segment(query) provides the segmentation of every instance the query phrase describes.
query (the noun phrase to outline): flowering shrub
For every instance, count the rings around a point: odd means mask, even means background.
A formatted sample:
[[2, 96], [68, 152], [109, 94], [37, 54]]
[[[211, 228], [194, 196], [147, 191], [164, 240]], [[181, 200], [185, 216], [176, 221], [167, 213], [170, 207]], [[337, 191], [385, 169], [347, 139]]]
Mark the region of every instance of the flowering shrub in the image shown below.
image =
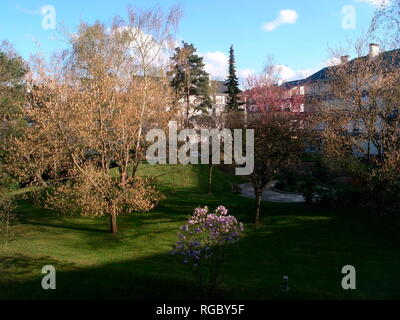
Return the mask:
[[209, 213], [208, 207], [200, 208], [196, 208], [193, 214], [185, 225], [180, 228], [179, 239], [172, 250], [172, 254], [182, 256], [182, 261], [190, 267], [202, 293], [203, 297], [208, 298], [212, 295], [216, 288], [221, 284], [223, 276], [223, 269], [226, 247], [238, 241], [241, 233], [244, 229], [243, 224], [237, 221], [235, 217], [228, 215], [228, 210], [223, 206], [218, 206], [214, 213]]

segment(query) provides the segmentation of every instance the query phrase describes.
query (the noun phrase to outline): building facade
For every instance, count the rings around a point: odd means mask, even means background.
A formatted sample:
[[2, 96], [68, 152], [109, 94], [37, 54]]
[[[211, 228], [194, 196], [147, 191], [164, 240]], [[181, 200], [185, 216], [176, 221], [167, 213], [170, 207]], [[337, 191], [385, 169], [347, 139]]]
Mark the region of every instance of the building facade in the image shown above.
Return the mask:
[[[371, 79], [365, 81], [365, 87], [361, 91], [360, 104], [367, 105], [370, 103], [369, 98], [370, 88], [367, 86], [375, 80], [378, 81], [380, 76], [387, 70], [400, 69], [400, 49], [382, 52], [378, 44], [370, 44], [368, 55], [349, 60], [350, 56], [342, 56], [338, 65], [324, 68], [310, 76], [304, 79], [277, 84], [284, 87], [289, 97], [296, 95], [302, 96], [304, 103], [300, 112], [309, 113], [315, 112], [317, 104], [321, 108], [331, 108], [339, 105], [343, 107], [346, 103], [334, 95], [331, 85], [332, 76], [340, 66], [344, 66], [348, 70], [350, 80], [357, 73], [357, 66], [362, 65], [368, 58], [370, 62], [379, 57], [375, 68], [379, 68], [376, 73], [371, 72]], [[360, 145], [357, 151], [352, 151], [358, 155], [362, 156], [368, 153], [373, 155], [379, 153], [375, 145], [370, 141], [360, 139]], [[355, 136], [361, 136], [366, 130], [361, 120], [355, 119], [348, 123], [347, 134]], [[310, 145], [307, 151], [316, 152], [320, 151], [322, 143]], [[323, 124], [319, 124], [316, 129], [323, 130]], [[381, 127], [379, 123], [376, 123], [378, 133]], [[354, 75], [350, 75], [353, 71]]]

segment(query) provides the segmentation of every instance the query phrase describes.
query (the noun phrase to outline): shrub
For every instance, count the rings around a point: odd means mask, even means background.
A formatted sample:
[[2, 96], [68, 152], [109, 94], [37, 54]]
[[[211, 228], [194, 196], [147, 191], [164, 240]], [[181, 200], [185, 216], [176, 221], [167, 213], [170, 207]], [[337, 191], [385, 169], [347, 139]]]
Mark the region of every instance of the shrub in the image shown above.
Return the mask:
[[318, 180], [309, 174], [299, 173], [289, 170], [277, 176], [278, 181], [275, 185], [275, 188], [282, 191], [290, 192], [303, 193], [307, 193], [317, 185]]
[[2, 188], [7, 191], [11, 191], [16, 190], [19, 188], [19, 184], [18, 181], [6, 173], [2, 172], [0, 172], [0, 188]]
[[338, 200], [341, 204], [348, 205], [357, 205], [365, 201], [368, 201], [368, 195], [366, 195], [366, 191], [361, 188], [354, 186], [344, 186], [337, 188], [337, 196]]
[[15, 236], [17, 223], [18, 223], [18, 218], [16, 212], [16, 207], [13, 198], [9, 196], [4, 193], [4, 188], [2, 191], [0, 187], [0, 234], [1, 238], [5, 240], [5, 246], [7, 247], [9, 241]]
[[184, 226], [180, 228], [179, 238], [174, 247], [172, 254], [181, 256], [184, 263], [188, 265], [191, 269], [202, 298], [212, 298], [216, 290], [222, 282], [223, 278], [223, 268], [227, 246], [239, 240], [240, 236], [244, 229], [243, 224], [237, 221], [235, 217], [227, 215], [228, 211], [224, 206], [219, 206], [214, 213], [209, 213], [208, 207], [200, 208], [196, 208], [192, 216]]
[[316, 202], [325, 205], [329, 205], [334, 203], [338, 201], [337, 191], [333, 189], [332, 188], [319, 186], [318, 188], [317, 186], [317, 193]]

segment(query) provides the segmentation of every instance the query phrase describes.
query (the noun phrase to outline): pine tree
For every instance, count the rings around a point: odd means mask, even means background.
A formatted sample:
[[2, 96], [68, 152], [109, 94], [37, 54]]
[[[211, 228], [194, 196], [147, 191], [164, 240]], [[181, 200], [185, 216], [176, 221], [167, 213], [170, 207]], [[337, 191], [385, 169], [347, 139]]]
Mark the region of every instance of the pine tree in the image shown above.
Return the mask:
[[22, 116], [22, 108], [24, 104], [25, 94], [26, 94], [24, 76], [28, 71], [28, 67], [22, 58], [15, 51], [12, 45], [5, 41], [3, 41], [0, 45], [0, 161], [4, 150], [1, 147], [3, 144], [3, 139], [10, 135], [17, 135], [22, 126], [26, 124], [25, 120]]
[[174, 56], [171, 58], [172, 62], [172, 69], [170, 73], [171, 79], [171, 85], [174, 90], [176, 103], [183, 97], [186, 103], [186, 109], [185, 124], [188, 125], [189, 119], [189, 111], [191, 107], [190, 102], [190, 96], [194, 96], [196, 100], [194, 109], [205, 111], [212, 106], [211, 99], [209, 93], [209, 75], [204, 69], [203, 58], [196, 54], [196, 48], [191, 44], [183, 42], [181, 47], [176, 48]]
[[239, 88], [239, 82], [236, 74], [235, 57], [233, 46], [232, 45], [230, 49], [229, 64], [229, 73], [228, 77], [225, 82], [225, 86], [227, 87], [227, 91], [224, 92], [228, 95], [227, 105], [226, 107], [228, 111], [238, 111], [240, 106], [244, 103], [240, 103], [240, 98], [239, 96], [241, 92]]
[[18, 115], [23, 104], [24, 90], [24, 77], [28, 70], [26, 65], [22, 58], [16, 54], [10, 43], [4, 41], [0, 45], [0, 122], [4, 123], [7, 121], [15, 120]]

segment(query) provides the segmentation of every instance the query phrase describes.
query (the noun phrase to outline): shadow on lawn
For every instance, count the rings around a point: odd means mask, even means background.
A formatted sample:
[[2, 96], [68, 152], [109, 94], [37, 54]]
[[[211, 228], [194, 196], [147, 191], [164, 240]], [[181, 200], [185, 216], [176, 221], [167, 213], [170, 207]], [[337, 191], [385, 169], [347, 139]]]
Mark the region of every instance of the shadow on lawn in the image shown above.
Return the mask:
[[87, 231], [99, 233], [110, 233], [109, 231], [105, 229], [101, 229], [87, 228], [76, 225], [64, 225], [52, 224], [40, 222], [29, 221], [27, 224], [39, 226], [55, 228], [66, 229], [74, 230], [79, 231]]
[[[0, 271], [8, 277], [1, 280], [0, 293], [0, 299], [21, 299], [25, 300], [38, 299], [123, 299], [135, 299], [139, 300], [160, 299], [196, 299], [195, 290], [192, 289], [193, 284], [190, 279], [174, 278], [170, 271], [171, 264], [175, 263], [174, 258], [166, 254], [143, 259], [109, 264], [94, 268], [86, 268], [67, 270], [71, 268], [47, 257], [40, 259], [33, 259], [26, 257], [7, 257], [0, 262]], [[56, 280], [57, 290], [42, 290], [40, 269], [47, 264], [55, 265], [57, 271]], [[21, 266], [25, 271], [23, 272], [33, 274], [28, 281], [17, 280], [21, 273]], [[162, 270], [163, 266], [169, 266], [168, 270]], [[155, 268], [152, 273], [148, 269]]]
[[[220, 293], [221, 298], [232, 299], [351, 299], [395, 298], [400, 296], [400, 266], [398, 222], [384, 221], [379, 217], [375, 218], [355, 215], [351, 208], [344, 209], [311, 207], [301, 204], [277, 204], [264, 202], [262, 206], [262, 219], [265, 224], [257, 229], [248, 224], [245, 237], [231, 248], [227, 265], [225, 287]], [[0, 299], [169, 299], [196, 299], [197, 295], [188, 270], [167, 253], [154, 255], [134, 260], [125, 260], [115, 252], [107, 251], [111, 263], [84, 268], [74, 265], [65, 265], [63, 261], [48, 257], [38, 258], [6, 256], [6, 260], [0, 260], [0, 273], [5, 284], [0, 283]], [[108, 233], [108, 221], [106, 217], [98, 219], [74, 217], [57, 217], [57, 223], [47, 220], [55, 216], [53, 212], [42, 213], [28, 205], [25, 209], [25, 223], [44, 228], [42, 235], [45, 244], [47, 235], [52, 241], [59, 236], [64, 247], [90, 249], [102, 256], [107, 249], [135, 250], [135, 238], [151, 235], [157, 241], [170, 241], [156, 237], [161, 234], [171, 235], [169, 239], [174, 239], [175, 230], [191, 213], [197, 205], [208, 205], [212, 211], [217, 205], [225, 205], [233, 215], [243, 222], [251, 224], [254, 220], [255, 201], [227, 193], [226, 182], [220, 181], [218, 175], [214, 179], [216, 190], [225, 190], [210, 196], [204, 194], [206, 184], [196, 187], [176, 190], [151, 213], [119, 217], [120, 233], [115, 236]], [[358, 290], [351, 292], [341, 290], [341, 267], [352, 263], [357, 268]], [[41, 267], [46, 264], [55, 264], [57, 271], [57, 291], [46, 291], [41, 289]], [[291, 291], [287, 294], [281, 293], [279, 287], [283, 275], [289, 275]], [[70, 235], [77, 232], [81, 236], [76, 239]], [[136, 241], [154, 241], [145, 237]], [[68, 232], [70, 237], [64, 237], [64, 232]]]
[[[399, 237], [383, 237], [377, 233], [368, 233], [372, 225], [367, 223], [360, 227], [356, 219], [347, 219], [345, 225], [342, 217], [306, 217], [274, 216], [265, 220], [268, 224], [258, 228], [249, 225], [243, 238], [229, 249], [224, 286], [217, 298], [224, 299], [394, 299], [400, 295], [399, 254], [389, 243]], [[2, 273], [12, 273], [16, 270], [19, 281], [6, 281], [6, 286], [0, 286], [0, 299], [102, 299], [169, 300], [198, 298], [188, 269], [167, 252], [133, 260], [122, 261], [102, 265], [91, 268], [79, 268], [73, 265], [67, 266], [62, 263], [49, 257], [38, 259], [8, 257], [0, 262]], [[43, 265], [54, 263], [57, 268], [57, 290], [49, 291], [42, 290], [40, 286], [41, 279], [40, 270]], [[340, 286], [342, 277], [341, 268], [347, 264], [356, 265], [358, 286], [356, 291], [343, 291]], [[280, 291], [281, 278], [287, 274], [290, 279], [290, 293], [284, 293]], [[24, 273], [35, 274], [25, 281], [22, 277]], [[387, 225], [385, 232], [394, 231]]]

